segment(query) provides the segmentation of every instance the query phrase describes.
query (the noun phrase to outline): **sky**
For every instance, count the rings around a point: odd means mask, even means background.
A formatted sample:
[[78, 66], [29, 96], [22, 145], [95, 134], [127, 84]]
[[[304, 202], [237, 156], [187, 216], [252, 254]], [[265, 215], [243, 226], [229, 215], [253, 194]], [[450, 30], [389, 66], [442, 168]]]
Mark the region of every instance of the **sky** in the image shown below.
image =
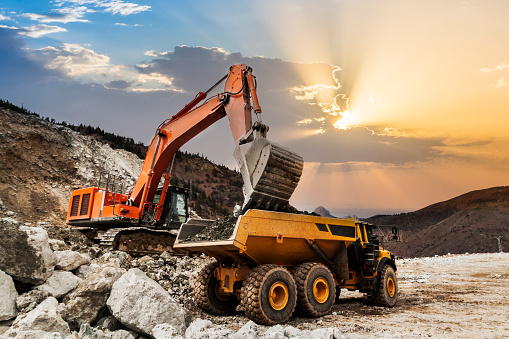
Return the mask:
[[[296, 208], [310, 210], [322, 204], [336, 216], [355, 215], [366, 217], [379, 213], [398, 213], [416, 210], [476, 189], [509, 185], [509, 43], [509, 0], [344, 0], [188, 1], [55, 0], [34, 2], [3, 0], [0, 4], [0, 97], [58, 121], [90, 124], [149, 144], [159, 123], [177, 112], [199, 92], [206, 90], [226, 73], [230, 65], [244, 63], [252, 66], [257, 82], [263, 122], [271, 127], [267, 138], [295, 151], [306, 160], [303, 175], [291, 201]], [[222, 119], [184, 146], [183, 150], [204, 155], [217, 163], [235, 167], [233, 156], [234, 144], [226, 119]]]

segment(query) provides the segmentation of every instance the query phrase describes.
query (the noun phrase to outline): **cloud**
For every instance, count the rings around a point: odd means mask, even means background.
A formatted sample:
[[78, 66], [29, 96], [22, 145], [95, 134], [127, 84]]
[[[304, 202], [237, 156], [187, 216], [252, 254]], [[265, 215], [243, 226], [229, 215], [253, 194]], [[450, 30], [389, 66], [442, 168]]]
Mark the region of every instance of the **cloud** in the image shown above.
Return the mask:
[[28, 36], [34, 38], [39, 38], [43, 36], [48, 34], [61, 32], [65, 32], [68, 30], [67, 29], [57, 26], [53, 26], [42, 24], [38, 24], [40, 25], [34, 25], [26, 27], [22, 27], [20, 32], [18, 33], [21, 35]]
[[152, 6], [140, 5], [132, 3], [128, 3], [121, 1], [112, 1], [110, 2], [105, 2], [101, 5], [106, 8], [105, 11], [114, 14], [119, 14], [123, 16], [135, 14], [146, 11], [150, 10]]
[[501, 88], [507, 86], [506, 78], [505, 76], [500, 78], [499, 78], [496, 84], [495, 85], [496, 88]]
[[508, 68], [509, 68], [509, 63], [503, 63], [493, 68], [484, 68], [480, 69], [480, 71], [485, 72], [490, 72], [502, 70]]
[[124, 16], [136, 14], [146, 11], [150, 10], [152, 6], [145, 5], [141, 5], [134, 3], [117, 0], [110, 1], [104, 0], [55, 0], [56, 6], [62, 6], [67, 3], [78, 5], [86, 6], [90, 6], [96, 8], [101, 8], [105, 12], [113, 14], [118, 14]]
[[93, 78], [106, 76], [108, 74], [114, 74], [120, 70], [123, 66], [116, 66], [111, 64], [110, 59], [107, 55], [97, 53], [91, 49], [77, 44], [72, 44], [64, 43], [61, 47], [57, 48], [51, 47], [47, 47], [39, 49], [31, 50], [30, 54], [33, 59], [42, 62], [47, 69], [57, 70], [70, 77], [89, 77]]
[[0, 21], [6, 21], [11, 20], [11, 18], [3, 15], [3, 14], [0, 13]]
[[114, 80], [116, 81], [111, 81], [103, 86], [107, 87], [106, 88], [110, 89], [114, 89], [123, 90], [127, 89], [131, 87], [132, 83], [122, 80]]
[[118, 26], [129, 27], [143, 27], [143, 25], [137, 24], [130, 25], [123, 23], [115, 23], [114, 25]]
[[17, 30], [20, 28], [14, 26], [0, 25], [0, 28], [6, 29]]
[[53, 13], [47, 14], [29, 13], [25, 13], [20, 16], [43, 23], [58, 22], [66, 24], [70, 22], [89, 22], [89, 20], [83, 19], [84, 15], [88, 13], [96, 12], [84, 6], [80, 6], [78, 7], [73, 7], [61, 8], [53, 10]]

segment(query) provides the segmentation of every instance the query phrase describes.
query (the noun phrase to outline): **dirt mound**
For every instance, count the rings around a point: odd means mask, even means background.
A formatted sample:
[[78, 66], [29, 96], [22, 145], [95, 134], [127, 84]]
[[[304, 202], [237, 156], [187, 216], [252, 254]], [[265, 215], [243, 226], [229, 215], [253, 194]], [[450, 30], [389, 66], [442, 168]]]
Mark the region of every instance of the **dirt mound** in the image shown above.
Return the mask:
[[435, 204], [414, 212], [388, 216], [389, 215], [375, 216], [367, 219], [368, 222], [378, 225], [391, 225], [398, 226], [402, 232], [402, 241], [398, 243], [391, 243], [386, 246], [398, 256], [413, 257], [437, 255], [444, 255], [448, 253], [463, 253], [468, 252], [473, 253], [499, 252], [501, 246], [507, 250], [509, 235], [509, 187], [495, 187], [488, 189], [470, 192], [447, 201]]

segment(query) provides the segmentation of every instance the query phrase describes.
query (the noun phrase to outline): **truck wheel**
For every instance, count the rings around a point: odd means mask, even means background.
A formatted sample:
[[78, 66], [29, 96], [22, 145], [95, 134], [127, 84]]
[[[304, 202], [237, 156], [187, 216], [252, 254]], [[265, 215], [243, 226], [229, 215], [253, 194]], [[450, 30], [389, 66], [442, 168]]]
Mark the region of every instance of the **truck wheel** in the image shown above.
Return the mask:
[[378, 306], [392, 307], [396, 304], [398, 297], [398, 287], [397, 278], [393, 268], [389, 265], [385, 265], [382, 270], [380, 274], [380, 279], [379, 283], [378, 290], [371, 295], [369, 299], [372, 303]]
[[295, 282], [291, 274], [284, 268], [278, 265], [268, 264], [266, 265], [261, 265], [251, 270], [244, 282], [241, 292], [241, 304], [248, 318], [259, 324], [268, 325], [272, 325], [285, 322], [289, 319], [295, 310], [297, 298], [297, 294]]
[[328, 313], [331, 309], [335, 301], [336, 295], [336, 286], [332, 275], [328, 268], [321, 264], [317, 263], [305, 263], [296, 267], [294, 271], [294, 277], [296, 281], [298, 294], [298, 300], [297, 309], [302, 315], [313, 317], [319, 317]]
[[210, 313], [221, 315], [233, 312], [239, 303], [239, 301], [235, 295], [223, 294], [220, 288], [220, 283], [214, 275], [214, 271], [220, 264], [216, 262], [207, 265], [201, 270], [196, 279], [194, 285], [194, 295], [195, 301], [198, 307]]

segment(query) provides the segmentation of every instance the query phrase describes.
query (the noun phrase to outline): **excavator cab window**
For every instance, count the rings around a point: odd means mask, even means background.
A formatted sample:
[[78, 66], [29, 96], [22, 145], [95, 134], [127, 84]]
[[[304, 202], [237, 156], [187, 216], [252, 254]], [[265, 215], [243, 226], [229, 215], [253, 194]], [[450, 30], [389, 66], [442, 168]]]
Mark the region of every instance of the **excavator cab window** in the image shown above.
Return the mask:
[[172, 200], [172, 221], [174, 222], [183, 223], [187, 221], [187, 196], [185, 193], [173, 191], [171, 192]]

